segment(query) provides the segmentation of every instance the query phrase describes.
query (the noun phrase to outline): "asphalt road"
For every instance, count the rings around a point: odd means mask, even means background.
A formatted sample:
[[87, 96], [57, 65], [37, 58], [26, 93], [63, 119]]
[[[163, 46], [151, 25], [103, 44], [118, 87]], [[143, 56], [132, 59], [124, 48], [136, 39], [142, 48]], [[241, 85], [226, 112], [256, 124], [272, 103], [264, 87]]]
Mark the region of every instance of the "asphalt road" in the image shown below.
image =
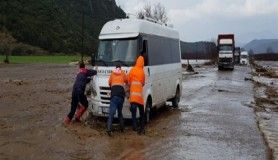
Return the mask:
[[252, 108], [249, 108], [245, 105], [253, 101], [253, 84], [249, 81], [244, 81], [244, 77], [249, 75], [250, 70], [246, 67], [236, 67], [234, 71], [218, 71], [217, 69], [208, 67], [207, 69], [202, 68], [199, 70], [200, 74], [186, 77], [183, 83], [183, 96], [180, 108], [185, 107], [189, 108], [189, 112], [182, 113], [180, 119], [181, 122], [175, 127], [178, 133], [187, 132], [188, 136], [182, 134], [177, 138], [175, 140], [177, 146], [181, 146], [177, 150], [173, 150], [174, 156], [181, 159], [240, 159], [245, 160], [250, 159], [268, 159], [268, 150], [258, 129], [256, 122], [254, 113]]

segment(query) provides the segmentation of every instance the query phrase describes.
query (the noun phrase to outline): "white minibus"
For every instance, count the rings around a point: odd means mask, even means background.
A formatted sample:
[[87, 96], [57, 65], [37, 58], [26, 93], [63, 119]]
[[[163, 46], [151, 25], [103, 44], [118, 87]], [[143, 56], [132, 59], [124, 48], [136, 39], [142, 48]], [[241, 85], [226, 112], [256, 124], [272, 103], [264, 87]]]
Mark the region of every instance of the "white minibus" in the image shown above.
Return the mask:
[[[109, 113], [110, 95], [110, 89], [108, 85], [108, 79], [110, 74], [117, 64], [121, 64], [122, 68], [127, 74], [135, 63], [136, 59], [139, 55], [143, 55], [145, 62], [144, 70], [145, 74], [144, 99], [147, 123], [149, 120], [151, 110], [165, 105], [167, 101], [171, 101], [173, 106], [177, 108], [182, 92], [182, 76], [180, 44], [179, 35], [177, 31], [166, 25], [143, 19], [117, 19], [106, 23], [103, 27], [98, 38], [100, 39], [98, 51], [92, 58], [92, 66], [98, 66], [98, 73], [90, 84], [91, 86], [91, 94], [89, 102], [90, 103], [89, 108], [92, 114], [96, 116], [103, 116], [107, 117]], [[127, 97], [126, 97], [123, 108], [123, 114], [124, 118], [131, 118], [131, 114], [129, 108], [130, 105]]]

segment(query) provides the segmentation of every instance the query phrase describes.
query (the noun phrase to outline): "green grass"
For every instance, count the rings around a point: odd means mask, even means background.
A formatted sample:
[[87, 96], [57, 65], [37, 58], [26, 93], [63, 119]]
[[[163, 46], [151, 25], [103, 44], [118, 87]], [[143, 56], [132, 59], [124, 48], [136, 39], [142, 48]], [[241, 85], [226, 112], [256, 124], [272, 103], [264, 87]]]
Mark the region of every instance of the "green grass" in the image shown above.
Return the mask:
[[[76, 55], [72, 55], [52, 56], [46, 55], [48, 56], [43, 55], [45, 56], [9, 56], [9, 59], [10, 63], [46, 63], [61, 64], [65, 64], [70, 62], [77, 61], [81, 59], [81, 57]], [[4, 55], [0, 55], [0, 59], [2, 63], [6, 57]]]

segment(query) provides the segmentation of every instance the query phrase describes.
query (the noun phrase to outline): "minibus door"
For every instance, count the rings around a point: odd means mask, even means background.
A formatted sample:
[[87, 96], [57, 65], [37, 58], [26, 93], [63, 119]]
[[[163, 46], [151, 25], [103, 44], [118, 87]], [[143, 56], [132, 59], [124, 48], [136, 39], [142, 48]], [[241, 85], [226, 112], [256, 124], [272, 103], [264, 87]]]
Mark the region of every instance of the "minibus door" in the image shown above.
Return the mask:
[[149, 64], [148, 48], [148, 43], [147, 39], [143, 39], [142, 42], [142, 46], [141, 53], [140, 53], [144, 58], [144, 63], [145, 67], [144, 65], [145, 77], [145, 81], [144, 92], [145, 94], [147, 90], [152, 87], [152, 79], [151, 70]]
[[162, 96], [160, 90], [161, 92], [161, 83], [159, 79], [158, 68], [155, 67], [157, 66], [153, 66], [149, 63], [151, 63], [151, 57], [153, 58], [151, 55], [149, 47], [150, 41], [149, 41], [146, 39], [144, 39], [142, 44], [143, 48], [142, 54], [143, 54], [145, 61], [145, 77], [146, 83], [145, 90], [150, 89], [151, 91], [152, 101], [153, 105], [157, 105], [161, 100], [163, 98], [161, 98]]

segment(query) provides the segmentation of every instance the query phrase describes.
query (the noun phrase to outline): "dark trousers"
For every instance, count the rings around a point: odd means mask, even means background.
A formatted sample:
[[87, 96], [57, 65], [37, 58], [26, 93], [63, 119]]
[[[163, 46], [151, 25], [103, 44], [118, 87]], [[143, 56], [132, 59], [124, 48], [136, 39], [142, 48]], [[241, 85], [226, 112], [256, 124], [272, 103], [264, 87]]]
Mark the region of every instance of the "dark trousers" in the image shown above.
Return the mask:
[[110, 104], [109, 117], [107, 123], [107, 129], [108, 131], [112, 131], [112, 125], [114, 116], [117, 110], [118, 114], [118, 117], [120, 124], [121, 129], [123, 129], [124, 125], [124, 123], [122, 111], [124, 100], [124, 98], [117, 96], [113, 96], [111, 99]]
[[140, 129], [143, 130], [144, 128], [145, 123], [144, 114], [144, 106], [140, 104], [136, 103], [131, 103], [130, 112], [131, 110], [132, 115], [132, 119], [133, 129], [136, 130], [138, 125], [137, 124], [137, 117], [136, 119], [137, 108], [139, 108], [140, 117], [139, 120]]
[[84, 95], [85, 94], [77, 91], [73, 91], [72, 93], [71, 108], [71, 109], [68, 115], [68, 118], [71, 119], [73, 118], [75, 113], [78, 106], [78, 103], [81, 103], [87, 110], [88, 104], [87, 97]]

